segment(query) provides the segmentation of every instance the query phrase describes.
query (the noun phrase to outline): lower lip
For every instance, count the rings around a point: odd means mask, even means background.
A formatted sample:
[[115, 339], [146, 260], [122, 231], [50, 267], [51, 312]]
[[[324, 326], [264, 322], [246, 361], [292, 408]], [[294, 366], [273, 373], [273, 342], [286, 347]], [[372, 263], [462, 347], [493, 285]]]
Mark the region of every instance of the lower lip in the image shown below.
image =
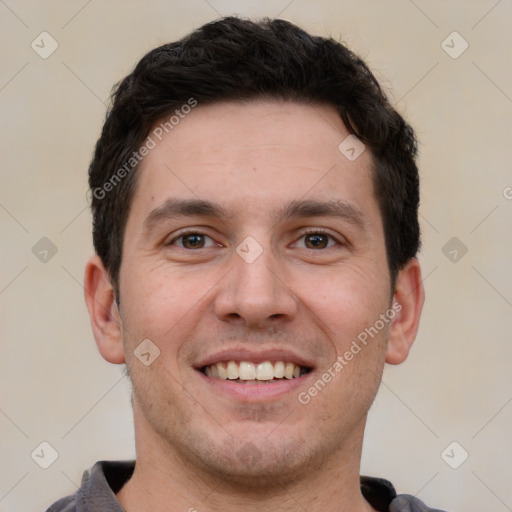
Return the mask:
[[197, 370], [198, 374], [211, 389], [217, 393], [231, 396], [239, 400], [250, 402], [254, 402], [278, 399], [292, 392], [303, 385], [313, 372], [312, 371], [297, 378], [291, 379], [286, 379], [274, 382], [261, 384], [244, 384], [235, 382], [231, 380], [209, 377], [204, 374], [199, 370]]

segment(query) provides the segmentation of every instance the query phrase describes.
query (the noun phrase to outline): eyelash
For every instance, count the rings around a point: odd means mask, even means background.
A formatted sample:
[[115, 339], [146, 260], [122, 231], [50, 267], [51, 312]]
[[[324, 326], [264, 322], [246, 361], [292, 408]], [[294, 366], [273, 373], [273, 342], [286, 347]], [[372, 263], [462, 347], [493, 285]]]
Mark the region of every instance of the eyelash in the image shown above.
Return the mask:
[[[309, 229], [302, 232], [298, 239], [304, 238], [305, 236], [315, 234], [321, 234], [327, 236], [334, 241], [339, 245], [344, 245], [343, 243], [326, 230], [319, 228], [314, 229]], [[174, 245], [175, 242], [190, 235], [201, 235], [209, 238], [214, 241], [214, 239], [205, 233], [197, 230], [189, 230], [179, 234], [179, 235], [175, 237], [169, 242], [164, 245], [170, 246]], [[180, 248], [188, 251], [195, 250], [181, 247]], [[325, 249], [330, 248], [329, 246]]]

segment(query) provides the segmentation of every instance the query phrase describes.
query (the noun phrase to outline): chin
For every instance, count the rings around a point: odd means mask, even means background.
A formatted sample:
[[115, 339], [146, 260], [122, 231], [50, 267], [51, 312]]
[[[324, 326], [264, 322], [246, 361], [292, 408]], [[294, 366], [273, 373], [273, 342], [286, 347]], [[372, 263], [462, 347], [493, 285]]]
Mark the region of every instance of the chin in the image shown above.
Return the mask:
[[249, 465], [240, 461], [234, 461], [230, 464], [221, 465], [215, 469], [215, 473], [217, 477], [221, 476], [224, 483], [249, 490], [255, 490], [264, 488], [267, 493], [269, 489], [276, 488], [281, 489], [290, 483], [297, 481], [303, 472], [301, 468], [305, 467], [296, 460], [285, 460], [289, 457], [279, 459], [274, 455], [270, 456], [264, 456], [256, 463]]
[[234, 441], [221, 445], [211, 446], [197, 454], [199, 462], [203, 469], [216, 478], [221, 478], [225, 484], [255, 491], [260, 488], [270, 489], [274, 487], [281, 489], [288, 484], [294, 482], [309, 473], [313, 464], [318, 464], [323, 457], [312, 449], [308, 449], [302, 438], [294, 441], [279, 439], [279, 444], [274, 444], [265, 438], [251, 441], [246, 435], [247, 441]]

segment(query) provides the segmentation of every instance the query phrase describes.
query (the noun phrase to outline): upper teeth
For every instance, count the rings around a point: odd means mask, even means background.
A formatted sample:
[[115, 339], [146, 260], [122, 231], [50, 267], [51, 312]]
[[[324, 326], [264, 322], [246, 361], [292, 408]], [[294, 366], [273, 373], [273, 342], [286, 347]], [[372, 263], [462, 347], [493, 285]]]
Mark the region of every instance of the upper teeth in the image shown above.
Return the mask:
[[282, 378], [290, 379], [299, 377], [303, 373], [308, 371], [304, 368], [291, 362], [277, 361], [273, 363], [269, 361], [262, 362], [257, 364], [246, 361], [242, 361], [238, 363], [234, 361], [220, 362], [208, 366], [204, 368], [204, 372], [207, 376], [216, 378], [233, 380], [237, 379], [244, 380], [257, 380], [264, 381]]

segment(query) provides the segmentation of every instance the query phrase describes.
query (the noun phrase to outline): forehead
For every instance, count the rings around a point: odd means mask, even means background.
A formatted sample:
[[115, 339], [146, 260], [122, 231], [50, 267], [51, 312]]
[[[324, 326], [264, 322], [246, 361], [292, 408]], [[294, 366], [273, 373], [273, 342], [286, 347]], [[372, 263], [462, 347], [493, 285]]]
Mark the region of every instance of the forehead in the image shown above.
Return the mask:
[[154, 142], [154, 147], [139, 165], [136, 191], [132, 206], [134, 216], [145, 216], [169, 197], [207, 199], [222, 203], [226, 211], [249, 217], [260, 216], [265, 212], [274, 217], [282, 205], [301, 199], [312, 199], [318, 201], [342, 201], [352, 204], [371, 202], [375, 214], [376, 204], [373, 197], [372, 158], [369, 150], [365, 150], [356, 160], [349, 160], [338, 147], [350, 135], [334, 107], [290, 102], [261, 100], [244, 102], [227, 102], [204, 105], [199, 104], [170, 129], [155, 131], [161, 125], [157, 124], [150, 134]]

